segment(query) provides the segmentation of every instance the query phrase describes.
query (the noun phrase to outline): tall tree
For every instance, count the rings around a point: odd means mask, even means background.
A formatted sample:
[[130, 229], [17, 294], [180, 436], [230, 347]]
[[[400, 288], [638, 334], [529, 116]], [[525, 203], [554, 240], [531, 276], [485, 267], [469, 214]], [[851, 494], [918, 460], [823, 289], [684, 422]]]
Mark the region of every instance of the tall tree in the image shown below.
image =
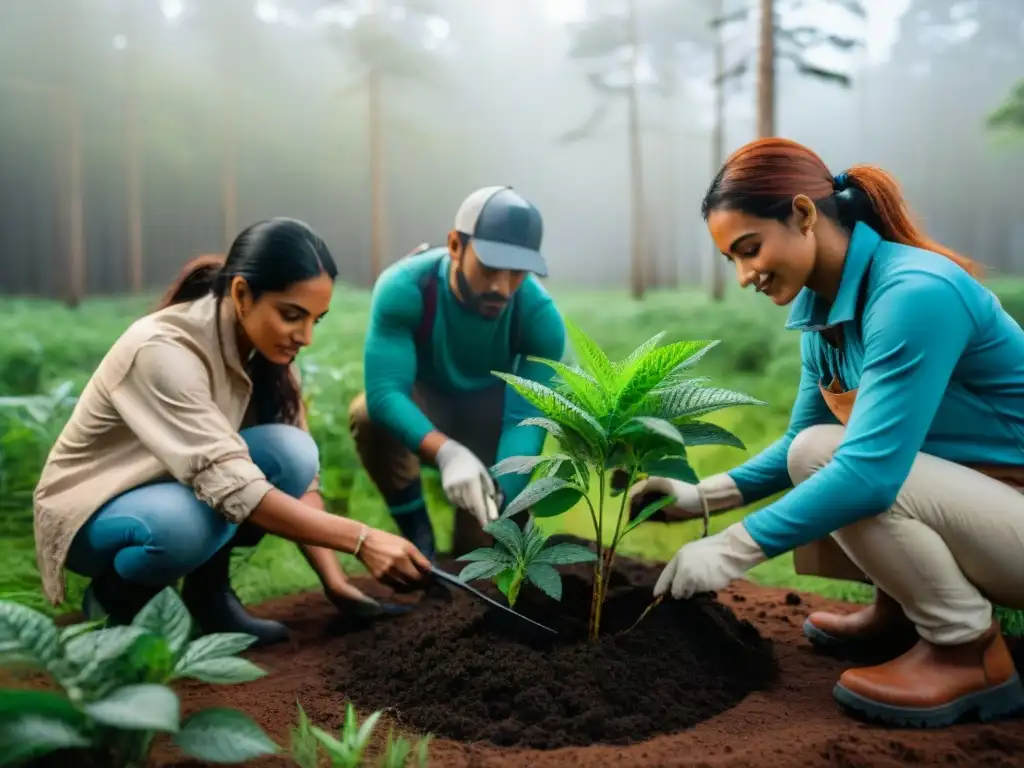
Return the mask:
[[647, 238], [643, 158], [643, 124], [640, 101], [645, 93], [669, 100], [679, 92], [689, 54], [709, 43], [709, 9], [702, 3], [697, 12], [671, 0], [629, 0], [624, 6], [612, 0], [588, 0], [585, 18], [570, 28], [572, 39], [569, 57], [579, 62], [598, 99], [593, 112], [583, 123], [560, 137], [562, 142], [574, 142], [589, 138], [605, 125], [617, 104], [625, 103], [628, 164], [630, 172], [631, 230], [630, 279], [632, 295], [639, 300], [650, 285], [652, 263]]
[[371, 279], [377, 279], [389, 260], [386, 178], [386, 132], [384, 88], [387, 80], [428, 82], [439, 73], [438, 49], [447, 35], [450, 23], [443, 16], [443, 0], [372, 0], [368, 5], [350, 0], [334, 0], [326, 3], [320, 16], [330, 40], [345, 59], [348, 69], [357, 73], [344, 89], [343, 93], [365, 91], [371, 198], [371, 236], [370, 253]]
[[[822, 51], [847, 51], [864, 44], [859, 37], [832, 32], [804, 22], [808, 11], [831, 6], [842, 10], [855, 17], [866, 18], [867, 13], [860, 0], [757, 0], [758, 50], [746, 52], [729, 74], [733, 77], [742, 76], [750, 67], [750, 62], [756, 58], [756, 76], [757, 132], [759, 137], [774, 136], [777, 130], [776, 110], [777, 96], [776, 82], [780, 61], [788, 63], [798, 74], [848, 87], [853, 83], [848, 73], [815, 63], [814, 55]], [[753, 7], [749, 5], [723, 17], [720, 23], [725, 24], [748, 21]]]
[[1018, 81], [1004, 102], [990, 114], [987, 120], [987, 125], [994, 129], [1003, 129], [1008, 128], [1018, 131], [1024, 130], [1024, 79]]

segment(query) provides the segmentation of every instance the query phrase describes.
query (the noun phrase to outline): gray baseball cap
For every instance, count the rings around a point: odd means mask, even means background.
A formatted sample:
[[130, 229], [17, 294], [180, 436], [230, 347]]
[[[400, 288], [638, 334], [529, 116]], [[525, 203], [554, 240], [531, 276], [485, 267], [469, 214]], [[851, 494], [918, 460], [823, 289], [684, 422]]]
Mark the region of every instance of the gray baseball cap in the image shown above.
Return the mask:
[[479, 189], [467, 197], [458, 210], [455, 219], [455, 229], [468, 236], [481, 263], [490, 269], [526, 271], [545, 278], [548, 273], [546, 261], [540, 252], [543, 232], [543, 222], [539, 210], [509, 186], [493, 186]]

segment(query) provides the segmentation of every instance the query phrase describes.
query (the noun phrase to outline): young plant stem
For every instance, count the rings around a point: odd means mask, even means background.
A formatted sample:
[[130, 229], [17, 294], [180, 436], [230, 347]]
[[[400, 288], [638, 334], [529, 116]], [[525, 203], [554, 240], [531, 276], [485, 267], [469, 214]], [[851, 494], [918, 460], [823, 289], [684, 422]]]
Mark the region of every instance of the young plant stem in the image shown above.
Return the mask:
[[598, 634], [600, 611], [600, 603], [603, 593], [603, 587], [605, 575], [603, 565], [603, 517], [606, 482], [606, 471], [602, 469], [598, 472], [599, 480], [598, 510], [595, 516], [596, 550], [595, 574], [588, 630], [590, 639], [596, 641]]

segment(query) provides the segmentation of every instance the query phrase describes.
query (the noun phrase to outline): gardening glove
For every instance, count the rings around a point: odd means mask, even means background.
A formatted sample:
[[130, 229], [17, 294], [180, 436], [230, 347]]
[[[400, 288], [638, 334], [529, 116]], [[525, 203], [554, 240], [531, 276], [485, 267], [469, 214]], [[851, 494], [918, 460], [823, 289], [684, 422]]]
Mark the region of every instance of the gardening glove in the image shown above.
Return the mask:
[[751, 537], [742, 523], [738, 522], [715, 535], [693, 541], [681, 547], [659, 577], [653, 594], [658, 597], [669, 591], [674, 599], [687, 599], [700, 592], [715, 591], [721, 589], [753, 567], [767, 559], [765, 553]]
[[483, 527], [498, 518], [497, 491], [494, 481], [485, 465], [467, 448], [454, 440], [448, 439], [437, 452], [436, 461], [440, 472], [443, 489], [449, 501], [457, 508], [463, 509], [472, 514]]
[[701, 518], [704, 514], [704, 503], [710, 515], [743, 506], [743, 499], [735, 483], [726, 472], [706, 478], [696, 485], [665, 477], [651, 476], [634, 484], [629, 490], [628, 499], [630, 519], [634, 519], [648, 505], [665, 496], [674, 498], [673, 502], [650, 517], [650, 521], [675, 522]]

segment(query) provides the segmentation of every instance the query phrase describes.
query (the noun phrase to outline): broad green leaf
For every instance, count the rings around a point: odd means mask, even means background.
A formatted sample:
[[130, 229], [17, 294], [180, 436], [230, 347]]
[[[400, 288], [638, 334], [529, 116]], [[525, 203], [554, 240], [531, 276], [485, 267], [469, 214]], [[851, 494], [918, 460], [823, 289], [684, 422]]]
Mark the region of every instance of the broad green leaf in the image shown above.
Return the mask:
[[675, 501], [674, 497], [669, 496], [665, 496], [644, 507], [636, 517], [628, 523], [622, 533], [623, 536], [630, 531], [648, 519], [657, 512], [673, 503]]
[[514, 456], [504, 459], [493, 466], [490, 470], [491, 475], [495, 477], [510, 474], [526, 474], [534, 470], [537, 466], [554, 460], [560, 458], [568, 458], [560, 453], [559, 455], [521, 456]]
[[66, 697], [54, 692], [17, 689], [0, 689], [0, 724], [5, 724], [24, 714], [30, 714], [48, 719], [65, 721], [77, 725], [85, 724], [86, 719], [83, 713]]
[[680, 424], [676, 427], [683, 439], [684, 444], [688, 447], [692, 447], [708, 445], [722, 445], [745, 449], [745, 445], [736, 435], [716, 424], [704, 422], [687, 422]]
[[508, 505], [503, 513], [501, 518], [508, 518], [524, 510], [533, 508], [535, 513], [537, 503], [554, 493], [569, 489], [573, 489], [582, 494], [581, 490], [560, 477], [545, 477], [531, 483]]
[[6, 601], [0, 601], [0, 664], [9, 664], [16, 663], [33, 665], [48, 669], [61, 657], [61, 651], [58, 630], [53, 620], [39, 612], [17, 603]]
[[[543, 428], [556, 440], [560, 447], [570, 455], [570, 459], [584, 463], [594, 455], [594, 451], [581, 436], [571, 430], [567, 430], [551, 419], [542, 417], [530, 417], [519, 422], [518, 426], [534, 426]], [[562, 460], [556, 455], [546, 456], [548, 460], [544, 466], [560, 464]]]
[[489, 561], [479, 561], [468, 564], [459, 574], [459, 579], [464, 582], [469, 582], [482, 579], [490, 579], [514, 565], [514, 561], [505, 562]]
[[484, 527], [484, 531], [492, 536], [514, 556], [519, 557], [523, 551], [524, 541], [523, 533], [515, 522], [506, 518], [503, 518], [490, 523]]
[[59, 750], [85, 748], [91, 746], [91, 741], [84, 727], [65, 719], [32, 712], [16, 714], [0, 723], [0, 766], [21, 764], [35, 758], [39, 758]]
[[556, 372], [576, 401], [586, 411], [598, 418], [603, 418], [607, 413], [611, 405], [609, 393], [595, 378], [583, 370], [572, 367], [561, 362], [543, 358], [529, 357], [529, 360], [541, 363], [550, 367]]
[[628, 414], [642, 404], [645, 398], [675, 370], [681, 363], [712, 342], [705, 341], [687, 341], [672, 344], [653, 350], [637, 362], [630, 377], [622, 386], [618, 394], [615, 411], [620, 414]]
[[626, 437], [639, 431], [660, 437], [683, 446], [684, 441], [679, 429], [669, 421], [659, 418], [647, 416], [640, 416], [629, 420], [616, 432], [616, 436]]
[[150, 600], [133, 619], [132, 626], [141, 628], [151, 633], [166, 638], [171, 653], [176, 657], [182, 653], [190, 637], [192, 623], [188, 611], [174, 588], [168, 586]]
[[551, 598], [557, 601], [561, 601], [562, 591], [562, 584], [560, 574], [550, 565], [542, 563], [536, 563], [528, 567], [526, 572], [527, 578], [535, 585]]
[[557, 543], [541, 551], [533, 561], [534, 564], [559, 565], [568, 565], [578, 563], [596, 561], [597, 555], [588, 547], [571, 543]]
[[460, 562], [480, 562], [503, 563], [508, 564], [514, 562], [515, 558], [510, 552], [502, 548], [496, 547], [482, 547], [460, 556], [456, 560]]
[[160, 635], [145, 633], [134, 643], [124, 659], [125, 676], [123, 680], [124, 684], [135, 683], [167, 683], [174, 677], [175, 657], [166, 638]]
[[584, 492], [574, 485], [554, 492], [534, 504], [531, 508], [532, 515], [537, 518], [546, 518], [558, 516], [572, 509], [583, 498]]
[[615, 368], [599, 345], [579, 327], [565, 318], [566, 333], [581, 368], [592, 376], [604, 389], [609, 390], [615, 386], [616, 380], [616, 373]]
[[198, 712], [187, 717], [173, 740], [181, 750], [191, 757], [211, 763], [246, 763], [261, 757], [280, 753], [280, 747], [270, 739], [260, 726], [247, 715], [239, 711], [225, 708], [212, 708]]
[[180, 675], [180, 670], [191, 665], [210, 659], [232, 657], [247, 650], [253, 645], [257, 638], [251, 635], [243, 633], [215, 633], [200, 637], [187, 646], [184, 653], [176, 665], [175, 673]]
[[209, 658], [194, 662], [180, 668], [176, 672], [179, 677], [191, 678], [212, 684], [238, 684], [250, 682], [264, 677], [267, 673], [252, 662], [244, 658], [235, 656]]
[[65, 645], [65, 654], [68, 661], [80, 668], [80, 674], [84, 675], [87, 671], [109, 663], [127, 654], [137, 640], [147, 633], [142, 628], [131, 626], [117, 626], [97, 630], [76, 636]]
[[59, 633], [59, 638], [61, 643], [65, 643], [81, 635], [101, 628], [105, 623], [105, 618], [100, 620], [86, 621], [67, 626], [62, 628]]
[[126, 686], [116, 689], [105, 698], [85, 705], [84, 710], [93, 720], [103, 725], [121, 730], [131, 730], [175, 732], [179, 729], [180, 703], [176, 694], [167, 686], [151, 684]]
[[493, 375], [503, 380], [545, 416], [559, 422], [565, 431], [571, 430], [577, 433], [592, 450], [599, 450], [606, 444], [607, 438], [604, 429], [596, 418], [568, 400], [559, 393], [532, 380], [494, 370]]

